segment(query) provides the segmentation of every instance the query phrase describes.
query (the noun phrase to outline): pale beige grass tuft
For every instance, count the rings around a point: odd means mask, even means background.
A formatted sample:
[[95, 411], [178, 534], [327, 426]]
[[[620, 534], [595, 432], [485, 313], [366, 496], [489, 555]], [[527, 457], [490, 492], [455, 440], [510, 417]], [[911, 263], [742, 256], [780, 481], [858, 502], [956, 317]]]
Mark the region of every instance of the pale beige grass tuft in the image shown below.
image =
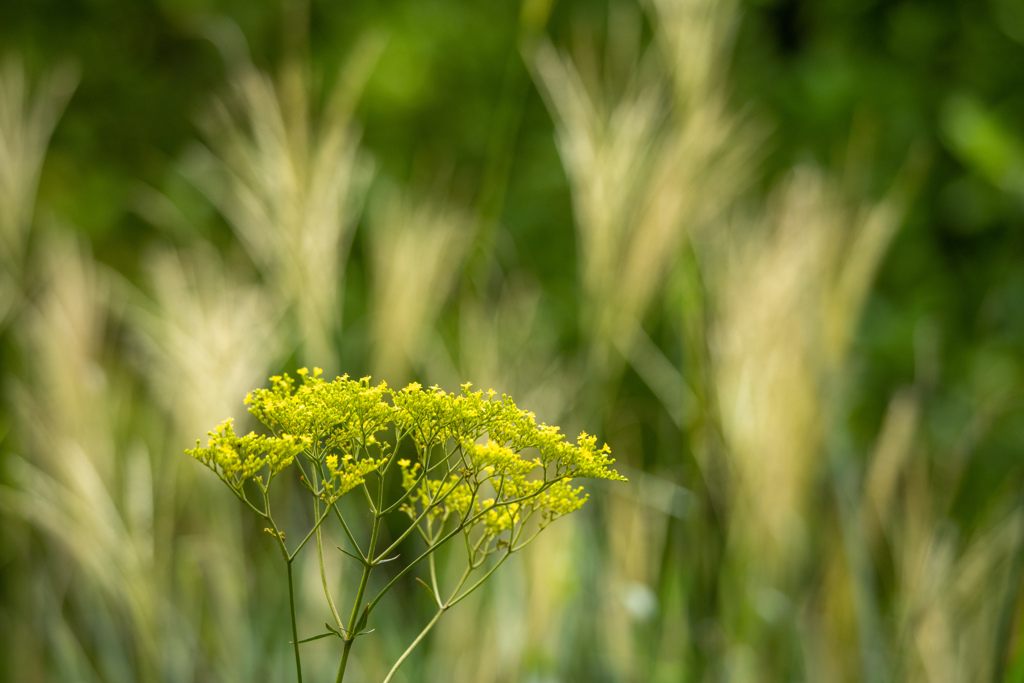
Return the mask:
[[381, 46], [373, 41], [360, 47], [326, 99], [326, 104], [319, 116], [313, 116], [313, 95], [307, 78], [297, 67], [287, 70], [279, 85], [247, 62], [236, 68], [231, 96], [215, 101], [203, 124], [210, 148], [196, 148], [184, 170], [223, 214], [282, 305], [290, 310], [295, 343], [302, 345], [305, 355], [328, 369], [337, 362], [334, 336], [340, 329], [343, 299], [339, 296], [351, 240], [370, 176], [371, 162], [359, 149], [360, 134], [352, 111], [363, 82]]
[[372, 353], [371, 361], [374, 374], [396, 384], [406, 381], [411, 370], [419, 370], [426, 360], [424, 349], [430, 340], [443, 305], [447, 302], [459, 277], [477, 227], [473, 215], [431, 200], [419, 200], [395, 190], [384, 192], [370, 212], [368, 230], [372, 323], [371, 339]]
[[22, 288], [28, 238], [32, 225], [41, 170], [51, 135], [77, 84], [78, 70], [67, 63], [45, 74], [33, 89], [21, 60], [13, 55], [0, 60], [0, 326], [18, 302]]

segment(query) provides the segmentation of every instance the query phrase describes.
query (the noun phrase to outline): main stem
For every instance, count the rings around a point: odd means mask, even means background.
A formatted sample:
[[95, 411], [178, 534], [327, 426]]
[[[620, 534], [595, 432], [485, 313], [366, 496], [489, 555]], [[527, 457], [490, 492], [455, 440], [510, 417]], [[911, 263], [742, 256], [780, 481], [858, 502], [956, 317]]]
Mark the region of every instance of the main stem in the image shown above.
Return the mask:
[[344, 641], [343, 652], [341, 661], [339, 665], [339, 670], [336, 679], [336, 683], [341, 683], [343, 679], [353, 639], [348, 639]]
[[[342, 683], [350, 652], [356, 636], [356, 627], [358, 623], [361, 605], [368, 583], [369, 576], [374, 566], [372, 559], [374, 553], [380, 527], [381, 515], [375, 512], [368, 553], [365, 559], [361, 580], [348, 625], [343, 648], [343, 652], [336, 679], [336, 683]], [[379, 504], [376, 510], [380, 510]]]
[[[368, 560], [364, 566], [360, 584], [349, 621], [343, 648], [343, 652], [336, 679], [336, 683], [342, 683], [351, 648], [354, 642], [356, 635], [355, 631], [359, 616], [359, 607], [362, 601], [368, 582], [369, 575], [372, 570], [373, 566]], [[375, 520], [373, 532], [373, 536], [375, 540], [379, 520]], [[371, 540], [371, 553], [373, 548], [373, 543]]]
[[286, 559], [287, 572], [289, 595], [289, 600], [294, 653], [296, 664], [297, 679], [298, 683], [302, 683], [302, 677], [301, 662], [299, 650], [299, 640], [297, 634], [297, 628], [294, 593], [292, 565], [293, 560]]

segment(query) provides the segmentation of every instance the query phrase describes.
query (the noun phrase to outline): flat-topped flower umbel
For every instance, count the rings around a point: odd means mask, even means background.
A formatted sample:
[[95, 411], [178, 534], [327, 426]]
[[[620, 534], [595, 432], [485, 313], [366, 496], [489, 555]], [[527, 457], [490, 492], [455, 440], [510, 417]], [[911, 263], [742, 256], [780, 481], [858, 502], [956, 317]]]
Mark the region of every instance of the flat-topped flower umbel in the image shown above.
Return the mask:
[[[336, 635], [343, 643], [337, 681], [343, 680], [351, 646], [364, 631], [376, 604], [396, 582], [426, 561], [425, 580], [417, 577], [437, 602], [437, 613], [391, 669], [386, 682], [445, 611], [475, 590], [510, 554], [524, 547], [555, 519], [580, 508], [589, 496], [570, 482], [578, 477], [625, 481], [613, 468], [608, 446], [597, 447], [596, 438], [582, 433], [574, 444], [565, 440], [557, 427], [537, 423], [533, 414], [518, 408], [509, 396], [472, 391], [467, 383], [458, 394], [412, 384], [399, 391], [344, 376], [326, 383], [319, 368], [298, 370], [299, 382], [288, 375], [270, 377], [271, 387], [252, 391], [245, 399], [250, 411], [271, 434], [237, 436], [229, 419], [210, 432], [209, 445], [186, 451], [214, 471], [236, 496], [268, 524], [287, 564], [297, 678], [302, 681], [299, 643]], [[325, 633], [299, 640], [295, 618], [292, 562], [310, 539], [315, 537], [325, 595], [335, 622]], [[336, 518], [352, 550], [339, 549], [362, 565], [362, 575], [348, 620], [343, 620], [335, 605], [324, 569], [321, 526], [331, 516]], [[271, 510], [271, 487], [276, 477], [294, 463], [301, 483], [311, 495], [314, 524], [292, 550]], [[364, 602], [369, 576], [380, 563], [393, 560], [396, 549], [415, 531], [426, 542], [424, 551], [405, 565], [374, 599]], [[466, 566], [459, 581], [445, 592], [439, 584], [434, 551], [457, 535], [465, 540]], [[368, 539], [361, 544], [337, 503], [345, 493], [360, 488], [373, 520]], [[382, 518], [394, 512], [404, 513], [412, 521], [386, 549], [378, 549]], [[400, 477], [401, 487], [384, 485], [391, 477]], [[477, 570], [482, 574], [473, 583], [468, 582]]]

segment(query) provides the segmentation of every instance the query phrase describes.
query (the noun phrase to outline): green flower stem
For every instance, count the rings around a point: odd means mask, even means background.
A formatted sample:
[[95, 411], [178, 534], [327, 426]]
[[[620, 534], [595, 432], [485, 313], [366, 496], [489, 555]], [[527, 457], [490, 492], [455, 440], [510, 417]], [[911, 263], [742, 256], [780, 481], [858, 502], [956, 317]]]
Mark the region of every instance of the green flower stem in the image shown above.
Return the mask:
[[473, 570], [473, 567], [468, 566], [463, 572], [461, 577], [448, 600], [444, 604], [445, 609], [449, 608], [453, 604], [453, 600], [459, 592]]
[[482, 583], [488, 579], [501, 564], [514, 552], [509, 548], [501, 558], [496, 562], [494, 566], [490, 569], [463, 594], [449, 600], [447, 607], [451, 607], [457, 604], [474, 592]]
[[[342, 629], [342, 621], [330, 592], [324, 566], [322, 542], [320, 525], [318, 524], [316, 528], [316, 541], [319, 566], [324, 592], [337, 627]], [[314, 495], [314, 508], [315, 516], [319, 517], [319, 499]], [[324, 513], [325, 518], [329, 510]]]
[[[376, 605], [397, 581], [414, 568], [424, 559], [429, 557], [432, 559], [433, 553], [459, 532], [471, 527], [474, 522], [496, 506], [493, 504], [459, 524], [439, 540], [429, 546], [423, 553], [411, 562], [388, 583], [369, 604], [369, 612], [373, 610]], [[387, 550], [372, 564], [376, 564], [387, 555]], [[474, 549], [478, 549], [482, 540], [478, 540]], [[395, 545], [408, 535], [408, 530]], [[467, 537], [467, 551], [470, 550], [469, 542]], [[418, 519], [417, 522], [425, 516], [424, 512]], [[355, 609], [358, 610], [358, 601]], [[435, 590], [437, 590], [435, 577]], [[415, 522], [413, 526], [418, 526]], [[394, 550], [394, 547], [388, 549]]]
[[344, 641], [342, 656], [339, 666], [338, 673], [336, 677], [336, 683], [342, 683], [350, 652], [353, 641], [351, 638]]
[[286, 564], [288, 584], [290, 617], [292, 633], [292, 640], [296, 663], [297, 683], [302, 683], [301, 661], [297, 630], [297, 622], [294, 595], [294, 584], [292, 566], [295, 555], [289, 554], [282, 534], [279, 530], [269, 510], [269, 500], [266, 488], [262, 488], [266, 506], [265, 518], [270, 525], [274, 536], [278, 543]]
[[435, 555], [431, 553], [428, 559], [432, 585], [436, 602], [437, 600], [440, 607], [440, 594], [437, 576]]
[[399, 508], [417, 489], [422, 481], [427, 475], [427, 471], [424, 469], [418, 477], [414, 481], [412, 486], [390, 506], [383, 510], [382, 514], [388, 514]]
[[525, 524], [533, 516], [532, 513], [524, 521], [514, 538], [510, 539], [509, 552], [517, 552], [533, 542], [539, 535], [554, 519], [549, 519], [546, 523], [542, 522], [536, 532], [525, 541], [516, 545], [524, 532]]
[[302, 683], [302, 678], [301, 661], [299, 649], [299, 641], [297, 631], [297, 625], [294, 594], [294, 587], [292, 567], [293, 561], [290, 559], [286, 561], [288, 583], [290, 615], [291, 619], [292, 639], [296, 665], [297, 679], [298, 683]]
[[316, 534], [319, 539], [319, 531], [322, 524], [329, 514], [329, 509], [325, 509], [324, 513], [318, 517], [314, 526], [306, 535], [293, 552], [289, 555], [289, 559], [294, 559], [309, 540]]
[[[434, 470], [443, 464], [447, 463], [459, 448], [455, 447], [450, 452], [446, 452], [445, 457], [432, 465], [429, 464], [428, 460], [424, 459], [423, 462], [428, 463], [422, 470], [419, 476], [414, 480], [413, 485], [392, 504], [382, 511], [382, 514], [388, 514], [399, 508], [417, 489], [423, 480]], [[395, 458], [393, 455], [391, 461], [385, 469], [385, 473], [389, 469]], [[397, 455], [397, 446], [394, 454]], [[445, 476], [450, 473], [449, 469]]]
[[338, 507], [338, 503], [336, 500], [331, 506], [343, 528], [348, 538], [354, 549], [364, 563], [369, 561], [368, 557], [369, 553], [363, 553], [342, 514]]
[[439, 609], [432, 619], [403, 653], [396, 662], [382, 683], [389, 683], [401, 665], [429, 632], [448, 608], [446, 605]]
[[[419, 556], [411, 562], [388, 583], [369, 604], [368, 608], [370, 612], [396, 582], [420, 563], [425, 557], [432, 557], [434, 552], [458, 533], [469, 527], [469, 523], [464, 520], [439, 540], [432, 543], [428, 542], [428, 548]], [[420, 515], [410, 528], [417, 527], [432, 506], [428, 506], [424, 512]], [[378, 562], [389, 553], [385, 550], [374, 564]], [[436, 599], [440, 601], [440, 594], [435, 592]], [[481, 516], [487, 512], [485, 508], [477, 517]], [[409, 530], [401, 537], [403, 538], [408, 535]], [[397, 541], [391, 549], [397, 546]], [[474, 499], [476, 494], [474, 491]]]
[[431, 620], [398, 659], [382, 683], [389, 683], [401, 665], [429, 632], [439, 620], [442, 615], [454, 604], [453, 600], [467, 580], [472, 568], [468, 567], [464, 571], [450, 598], [446, 603], [439, 605], [439, 609]]
[[[367, 587], [370, 574], [377, 562], [368, 560], [364, 564], [362, 575], [350, 618], [344, 642], [343, 651], [335, 683], [342, 683], [351, 648], [357, 635], [356, 631], [359, 618], [361, 604]], [[366, 557], [371, 557], [374, 553], [382, 519], [382, 515], [376, 512], [383, 497], [383, 480], [381, 476], [378, 487], [378, 506], [374, 508], [374, 518], [368, 552]], [[367, 612], [371, 611], [368, 606]]]
[[375, 506], [368, 488], [364, 479], [361, 488], [364, 494], [367, 504], [371, 510], [375, 517], [379, 516], [379, 509]]
[[[313, 492], [313, 483], [306, 474], [305, 469], [299, 459], [295, 459], [294, 464], [299, 469], [300, 475], [299, 480], [307, 483], [306, 485], [307, 489]], [[315, 452], [311, 455], [308, 451], [305, 455], [313, 462], [315, 462]], [[311, 474], [316, 472], [315, 467], [310, 466]]]
[[[354, 633], [359, 615], [359, 606], [366, 589], [370, 573], [374, 565], [367, 562], [364, 566], [360, 583], [356, 598], [353, 604], [353, 610], [349, 622], [344, 641], [342, 656], [336, 678], [336, 683], [342, 683], [345, 671], [351, 648], [354, 642], [356, 634]], [[379, 519], [375, 519], [374, 526], [374, 534], [376, 532]]]
[[444, 494], [440, 496], [429, 505], [425, 506], [423, 511], [419, 515], [401, 535], [385, 550], [374, 559], [374, 564], [378, 563], [383, 559], [391, 555], [397, 548], [418, 526], [434, 507], [450, 495], [465, 478], [461, 476]]
[[[473, 544], [469, 559], [469, 560], [472, 565], [473, 560], [480, 551], [480, 547], [486, 543], [489, 543], [489, 538], [486, 534], [480, 536], [477, 541]], [[467, 541], [468, 539], [468, 533], [467, 535]]]
[[526, 501], [536, 498], [546, 492], [556, 484], [570, 478], [566, 476], [561, 476], [555, 479], [545, 481], [545, 485], [533, 493], [513, 499], [502, 501], [496, 501], [489, 509], [500, 507], [506, 507], [512, 505], [519, 505]]
[[263, 489], [266, 513], [265, 518], [270, 525], [270, 527], [286, 562], [290, 563], [294, 556], [288, 552], [286, 544], [284, 540], [284, 534], [282, 533], [274, 520], [270, 510], [269, 497], [266, 489]]
[[241, 490], [230, 487], [237, 497], [260, 517], [266, 519], [268, 516], [267, 512], [259, 509], [252, 504]]
[[[445, 477], [451, 472], [451, 467], [448, 466], [452, 455], [454, 455], [455, 451], [461, 449], [455, 448], [451, 453], [446, 453], [445, 457], [432, 464], [425, 460], [424, 463], [424, 474], [428, 475], [443, 465], [446, 467]], [[460, 459], [465, 463], [464, 456], [460, 452]]]
[[447, 541], [462, 530], [461, 524], [447, 534], [438, 542], [431, 546], [399, 572], [378, 594], [369, 604], [369, 608], [371, 612], [376, 605], [397, 581], [419, 564], [419, 562], [431, 555]]

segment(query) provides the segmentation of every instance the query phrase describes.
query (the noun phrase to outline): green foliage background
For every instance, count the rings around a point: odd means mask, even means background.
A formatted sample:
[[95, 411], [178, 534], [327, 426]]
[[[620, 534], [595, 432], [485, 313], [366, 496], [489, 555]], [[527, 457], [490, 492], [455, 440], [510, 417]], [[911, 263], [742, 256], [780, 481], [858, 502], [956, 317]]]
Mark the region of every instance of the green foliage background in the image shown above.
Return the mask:
[[[183, 450], [228, 414], [243, 419], [242, 397], [272, 374], [306, 365], [390, 382], [493, 387], [571, 434], [586, 429], [608, 443], [630, 484], [595, 487], [580, 520], [565, 519], [440, 625], [401, 672], [407, 681], [1024, 680], [1020, 635], [1024, 532], [1021, 392], [1024, 332], [1024, 11], [1017, 1], [836, 0], [471, 2], [444, 0], [320, 2], [9, 0], [1, 5], [0, 228], [4, 234], [0, 336], [0, 677], [4, 680], [290, 680], [285, 596], [271, 541]], [[387, 609], [356, 665], [366, 680], [381, 679], [430, 609], [412, 584]], [[327, 148], [326, 130], [339, 135], [338, 176], [321, 197], [346, 199], [323, 215], [294, 209], [316, 195], [312, 161], [291, 189], [282, 170]], [[285, 113], [263, 147], [245, 148], [250, 117], [279, 105]], [[232, 219], [232, 203], [246, 188], [273, 209], [264, 222]], [[302, 611], [310, 633], [324, 620], [311, 564]], [[329, 677], [335, 656], [318, 642], [308, 646], [312, 680]], [[45, 105], [19, 121], [15, 113], [35, 101]], [[338, 587], [354, 575], [337, 561]], [[27, 73], [28, 94], [11, 86]]]

